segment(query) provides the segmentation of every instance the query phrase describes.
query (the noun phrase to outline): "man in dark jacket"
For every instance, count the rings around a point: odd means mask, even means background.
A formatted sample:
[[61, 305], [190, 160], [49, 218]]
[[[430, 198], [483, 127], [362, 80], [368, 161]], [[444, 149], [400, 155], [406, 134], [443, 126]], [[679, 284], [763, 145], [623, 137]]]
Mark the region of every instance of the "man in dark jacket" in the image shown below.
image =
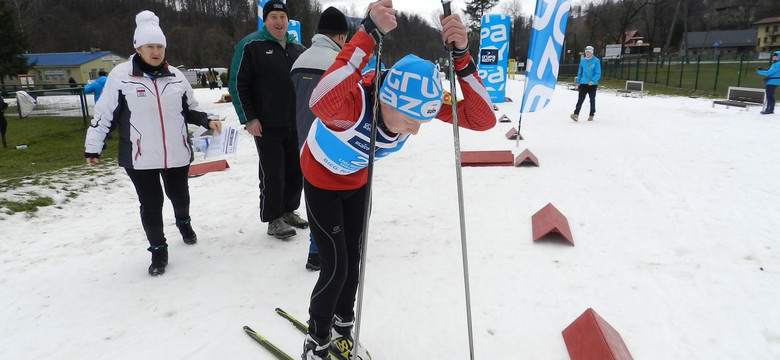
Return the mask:
[[271, 0], [263, 8], [263, 28], [247, 36], [236, 45], [231, 67], [229, 82], [229, 91], [240, 121], [254, 138], [259, 158], [260, 220], [269, 223], [267, 233], [281, 239], [296, 235], [293, 227], [306, 228], [309, 224], [294, 211], [300, 206], [303, 181], [299, 160], [295, 114], [295, 93], [289, 74], [293, 63], [305, 49], [288, 31], [287, 6], [279, 0]]
[[[299, 56], [293, 65], [291, 73], [291, 77], [296, 93], [296, 113], [298, 137], [298, 148], [300, 149], [305, 141], [315, 117], [309, 107], [309, 100], [314, 89], [325, 71], [332, 65], [346, 40], [349, 30], [345, 15], [335, 7], [329, 7], [321, 14], [315, 34], [312, 39], [312, 46]], [[307, 269], [316, 271], [320, 269], [319, 261], [313, 239], [311, 239], [310, 247], [306, 265]]]

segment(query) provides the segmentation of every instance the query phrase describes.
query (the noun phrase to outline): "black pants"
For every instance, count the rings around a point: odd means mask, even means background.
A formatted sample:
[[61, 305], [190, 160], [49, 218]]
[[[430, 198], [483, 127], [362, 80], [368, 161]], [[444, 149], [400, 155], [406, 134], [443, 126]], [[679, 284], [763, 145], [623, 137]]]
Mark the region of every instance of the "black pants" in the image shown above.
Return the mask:
[[366, 187], [344, 191], [331, 191], [318, 188], [305, 181], [304, 188], [310, 230], [318, 249], [321, 266], [318, 280], [312, 292], [309, 311], [310, 315], [309, 329], [317, 338], [325, 339], [329, 334], [334, 314], [338, 314], [343, 318], [350, 319], [354, 318], [354, 307], [359, 278], [360, 262], [360, 245], [363, 234], [363, 221], [366, 197]]
[[766, 107], [765, 111], [768, 112], [774, 112], [775, 104], [775, 98], [774, 96], [777, 85], [766, 85], [765, 87], [767, 104]]
[[188, 187], [188, 174], [189, 166], [176, 168], [143, 170], [138, 170], [126, 168], [127, 173], [135, 187], [140, 204], [140, 215], [142, 224], [148, 240], [151, 246], [157, 246], [166, 245], [166, 240], [164, 235], [162, 210], [164, 201], [163, 192], [160, 182], [161, 177], [163, 182], [165, 193], [172, 203], [175, 217], [177, 221], [185, 220], [189, 218], [190, 197]]
[[259, 158], [260, 219], [264, 222], [270, 222], [280, 217], [285, 213], [296, 210], [300, 205], [303, 177], [301, 172], [297, 140], [297, 131], [295, 127], [288, 129], [263, 129], [263, 137], [254, 137]]
[[595, 115], [595, 98], [597, 89], [597, 85], [580, 84], [578, 88], [578, 100], [573, 114], [579, 114], [586, 95], [590, 96], [589, 97], [590, 103], [590, 111], [589, 115], [591, 116]]

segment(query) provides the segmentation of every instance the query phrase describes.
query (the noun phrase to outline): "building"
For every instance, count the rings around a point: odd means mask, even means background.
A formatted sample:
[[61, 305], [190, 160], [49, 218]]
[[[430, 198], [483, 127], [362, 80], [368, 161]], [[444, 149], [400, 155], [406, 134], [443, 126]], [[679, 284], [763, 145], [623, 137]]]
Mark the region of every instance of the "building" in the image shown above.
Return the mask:
[[680, 55], [687, 55], [727, 54], [736, 54], [756, 51], [757, 29], [749, 29], [747, 30], [709, 31], [697, 32], [691, 32], [685, 33], [680, 49]]
[[756, 28], [757, 32], [756, 47], [756, 51], [761, 52], [770, 52], [780, 50], [780, 16], [767, 18], [754, 22], [753, 24]]
[[651, 53], [650, 43], [645, 42], [644, 38], [638, 30], [630, 30], [623, 33], [623, 41], [622, 45], [623, 47], [624, 57], [634, 55], [634, 56], [641, 55], [647, 55]]
[[95, 51], [90, 52], [49, 53], [31, 54], [23, 54], [31, 68], [28, 73], [33, 79], [35, 85], [59, 84], [67, 84], [70, 77], [73, 77], [78, 84], [85, 84], [90, 80], [94, 80], [98, 78], [98, 71], [103, 71], [110, 72], [115, 66], [128, 60], [128, 58], [114, 52], [108, 51]]

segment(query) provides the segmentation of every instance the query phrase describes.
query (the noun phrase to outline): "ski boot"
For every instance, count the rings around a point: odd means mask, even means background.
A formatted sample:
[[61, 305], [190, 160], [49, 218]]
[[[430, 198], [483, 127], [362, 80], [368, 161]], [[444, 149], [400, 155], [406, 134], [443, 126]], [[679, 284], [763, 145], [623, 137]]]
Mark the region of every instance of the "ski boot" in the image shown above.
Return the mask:
[[342, 360], [352, 360], [354, 350], [357, 354], [357, 359], [362, 360], [370, 360], [371, 358], [370, 354], [359, 343], [357, 346], [357, 350], [355, 350], [354, 339], [352, 332], [354, 325], [354, 319], [350, 320], [346, 320], [338, 315], [334, 315], [334, 324], [331, 330], [331, 337], [330, 344], [332, 352], [338, 354], [338, 357]]
[[330, 360], [328, 353], [328, 348], [330, 344], [328, 339], [322, 340], [317, 339], [310, 334], [307, 334], [304, 342], [303, 349], [302, 360]]
[[321, 268], [318, 253], [311, 253], [311, 251], [308, 255], [307, 261], [305, 266], [307, 270], [314, 271], [319, 271]]

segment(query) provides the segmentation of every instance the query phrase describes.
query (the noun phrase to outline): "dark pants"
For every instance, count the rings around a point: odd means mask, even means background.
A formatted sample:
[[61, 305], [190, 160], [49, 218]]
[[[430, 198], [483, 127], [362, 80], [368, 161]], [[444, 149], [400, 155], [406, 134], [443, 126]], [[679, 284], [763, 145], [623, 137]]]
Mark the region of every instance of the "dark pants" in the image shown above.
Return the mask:
[[336, 191], [320, 189], [305, 181], [304, 188], [310, 230], [318, 249], [321, 266], [318, 280], [312, 292], [309, 311], [310, 315], [310, 333], [323, 340], [328, 337], [334, 313], [344, 318], [349, 319], [354, 318], [354, 307], [359, 278], [360, 264], [360, 248], [363, 232], [363, 221], [366, 197], [366, 186], [354, 190]]
[[777, 85], [767, 85], [765, 86], [766, 96], [766, 102], [767, 102], [765, 111], [768, 112], [774, 112], [775, 104], [775, 98], [774, 96]]
[[164, 201], [163, 192], [160, 182], [161, 177], [163, 182], [165, 193], [172, 203], [175, 217], [177, 221], [185, 220], [189, 218], [190, 197], [188, 187], [188, 166], [176, 168], [143, 170], [125, 169], [135, 187], [140, 204], [140, 215], [142, 224], [148, 240], [151, 246], [158, 246], [167, 245], [163, 230], [163, 222], [162, 209]]
[[580, 84], [578, 88], [578, 100], [573, 114], [579, 114], [586, 95], [590, 96], [589, 97], [590, 103], [590, 111], [589, 115], [591, 116], [595, 115], [595, 98], [597, 89], [597, 85]]
[[7, 126], [7, 121], [2, 111], [0, 111], [0, 136], [2, 139], [2, 144], [3, 148], [7, 148], [6, 138]]
[[296, 210], [300, 205], [303, 177], [301, 172], [297, 140], [297, 131], [294, 127], [289, 129], [263, 129], [263, 137], [254, 137], [259, 159], [260, 219], [264, 222], [270, 222], [280, 217], [285, 213]]

